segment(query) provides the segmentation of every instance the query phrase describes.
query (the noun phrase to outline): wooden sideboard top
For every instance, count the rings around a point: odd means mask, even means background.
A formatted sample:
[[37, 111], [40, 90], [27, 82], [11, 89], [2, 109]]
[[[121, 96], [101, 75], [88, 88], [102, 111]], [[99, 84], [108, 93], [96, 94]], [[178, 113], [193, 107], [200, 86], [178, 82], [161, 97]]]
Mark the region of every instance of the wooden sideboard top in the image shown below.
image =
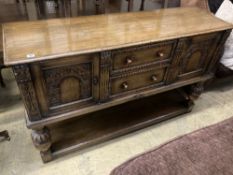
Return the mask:
[[73, 18], [56, 19], [26, 22], [19, 22], [7, 23], [3, 25], [3, 35], [4, 63], [7, 65], [11, 65], [39, 61], [66, 56], [100, 51], [119, 48], [141, 44], [160, 41], [182, 37], [224, 30], [233, 28], [233, 26], [215, 17], [210, 13], [197, 8], [172, 8], [174, 9], [169, 9], [146, 12], [125, 13], [104, 15], [79, 17]]

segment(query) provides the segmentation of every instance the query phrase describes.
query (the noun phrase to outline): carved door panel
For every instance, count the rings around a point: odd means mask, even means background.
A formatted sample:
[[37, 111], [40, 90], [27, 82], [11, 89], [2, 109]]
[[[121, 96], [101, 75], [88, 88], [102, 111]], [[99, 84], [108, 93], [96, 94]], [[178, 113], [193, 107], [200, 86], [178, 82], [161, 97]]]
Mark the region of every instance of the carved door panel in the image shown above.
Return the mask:
[[220, 38], [218, 34], [219, 33], [212, 33], [212, 34], [196, 36], [191, 38], [187, 38], [184, 42], [184, 44], [180, 61], [178, 66], [179, 68], [178, 79], [185, 79], [201, 75], [204, 73], [208, 65], [209, 64], [215, 50], [218, 42]]
[[95, 55], [84, 55], [82, 56], [75, 56], [68, 58], [62, 58], [57, 60], [53, 60], [45, 62], [39, 64], [31, 65], [31, 68], [37, 95], [40, 107], [44, 116], [46, 117], [52, 114], [53, 115], [79, 109], [81, 107], [89, 105], [94, 103], [98, 98], [98, 57]]

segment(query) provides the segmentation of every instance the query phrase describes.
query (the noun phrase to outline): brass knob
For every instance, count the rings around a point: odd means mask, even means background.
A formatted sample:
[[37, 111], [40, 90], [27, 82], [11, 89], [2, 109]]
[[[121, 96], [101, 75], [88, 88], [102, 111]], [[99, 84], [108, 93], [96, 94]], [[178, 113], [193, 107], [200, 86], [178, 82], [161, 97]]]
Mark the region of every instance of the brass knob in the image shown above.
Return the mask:
[[164, 53], [162, 52], [158, 52], [157, 55], [162, 58], [163, 56], [164, 58]]
[[122, 88], [124, 89], [128, 89], [128, 84], [129, 83], [125, 82], [123, 83], [122, 84]]
[[131, 64], [133, 62], [134, 58], [135, 57], [127, 57], [126, 60], [126, 64]]
[[156, 76], [157, 75], [152, 75], [151, 77], [152, 81], [157, 81], [158, 80]]

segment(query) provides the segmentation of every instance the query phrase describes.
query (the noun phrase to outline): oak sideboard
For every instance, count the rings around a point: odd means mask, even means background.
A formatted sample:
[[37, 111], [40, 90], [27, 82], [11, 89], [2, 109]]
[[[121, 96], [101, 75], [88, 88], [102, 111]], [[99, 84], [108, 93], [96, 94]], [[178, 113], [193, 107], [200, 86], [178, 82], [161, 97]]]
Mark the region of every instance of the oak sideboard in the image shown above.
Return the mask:
[[197, 8], [175, 8], [145, 12], [138, 12], [69, 18], [24, 22], [7, 23], [3, 25], [3, 34], [4, 64], [12, 67], [25, 106], [27, 127], [32, 129], [32, 139], [35, 146], [40, 151], [43, 161], [47, 162], [63, 154], [105, 141], [156, 123], [191, 111], [195, 100], [203, 90], [203, 83], [213, 78], [215, 69], [224, 50], [224, 44], [233, 26], [215, 17], [208, 12]]

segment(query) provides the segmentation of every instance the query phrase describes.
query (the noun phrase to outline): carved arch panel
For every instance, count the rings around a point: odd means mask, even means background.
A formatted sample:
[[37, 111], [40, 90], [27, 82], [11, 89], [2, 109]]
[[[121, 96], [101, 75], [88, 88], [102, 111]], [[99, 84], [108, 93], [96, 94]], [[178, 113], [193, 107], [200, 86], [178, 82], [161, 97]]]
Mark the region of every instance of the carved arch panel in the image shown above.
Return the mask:
[[205, 60], [208, 56], [208, 52], [209, 46], [207, 45], [202, 47], [198, 45], [194, 45], [188, 49], [186, 54], [180, 63], [180, 75], [185, 74], [196, 71], [201, 71], [204, 65], [205, 61]]
[[178, 79], [186, 79], [192, 77], [198, 76], [203, 74], [207, 68], [210, 61], [212, 56], [213, 58], [213, 54], [219, 40], [219, 34], [218, 36], [216, 32], [211, 34], [206, 35], [202, 35], [195, 37], [191, 38], [187, 38], [184, 42], [183, 50], [179, 64], [179, 68]]
[[[49, 106], [55, 106], [72, 102], [80, 100], [87, 98], [90, 98], [92, 95], [92, 90], [91, 92], [92, 86], [92, 67], [90, 63], [85, 63], [83, 64], [70, 66], [66, 66], [53, 69], [49, 69], [44, 71], [45, 82], [47, 89], [49, 102]], [[69, 91], [65, 91], [64, 89], [69, 89]]]
[[36, 94], [41, 111], [42, 115], [44, 118], [70, 111], [77, 110], [84, 106], [92, 105], [98, 101], [99, 95], [99, 58], [97, 54], [84, 54], [86, 55], [73, 56], [66, 58], [62, 58], [55, 60], [51, 60], [44, 62], [40, 62], [30, 66], [32, 71], [33, 81], [35, 88]]

